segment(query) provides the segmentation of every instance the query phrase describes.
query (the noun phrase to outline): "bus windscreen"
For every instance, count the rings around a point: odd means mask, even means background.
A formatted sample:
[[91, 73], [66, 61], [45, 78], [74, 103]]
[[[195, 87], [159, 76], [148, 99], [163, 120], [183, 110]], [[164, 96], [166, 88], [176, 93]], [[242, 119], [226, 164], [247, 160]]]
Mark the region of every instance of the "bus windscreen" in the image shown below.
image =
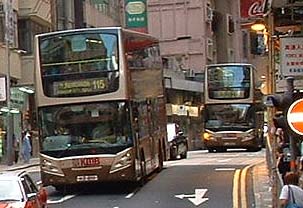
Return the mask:
[[45, 37], [42, 36], [39, 40], [40, 64], [44, 94], [49, 97], [72, 97], [92, 95], [117, 91], [119, 84], [118, 79], [119, 75], [118, 70], [118, 40], [117, 35], [113, 34], [90, 32], [84, 33], [73, 33], [61, 35], [57, 34]]

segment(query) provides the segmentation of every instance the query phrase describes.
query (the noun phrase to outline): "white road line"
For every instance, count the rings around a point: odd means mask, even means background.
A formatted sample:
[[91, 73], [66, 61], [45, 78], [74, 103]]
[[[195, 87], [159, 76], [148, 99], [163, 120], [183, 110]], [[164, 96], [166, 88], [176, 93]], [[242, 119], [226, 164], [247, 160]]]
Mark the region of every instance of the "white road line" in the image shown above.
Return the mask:
[[132, 198], [130, 197], [134, 196], [135, 193], [133, 192], [124, 197], [127, 199]]
[[233, 171], [236, 169], [234, 168], [215, 168], [215, 171]]
[[76, 197], [76, 195], [68, 195], [66, 196], [65, 196], [62, 198], [58, 200], [47, 200], [47, 204], [56, 204], [61, 203], [70, 199]]

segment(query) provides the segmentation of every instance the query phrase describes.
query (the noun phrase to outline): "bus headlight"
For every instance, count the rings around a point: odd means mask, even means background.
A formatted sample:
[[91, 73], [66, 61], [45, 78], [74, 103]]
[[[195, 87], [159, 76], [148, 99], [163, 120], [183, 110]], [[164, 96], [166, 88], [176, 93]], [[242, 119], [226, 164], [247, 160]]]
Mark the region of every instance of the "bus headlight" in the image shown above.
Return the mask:
[[64, 176], [64, 174], [60, 168], [58, 168], [56, 164], [53, 164], [55, 163], [51, 161], [46, 159], [43, 159], [41, 163], [41, 167], [44, 172], [48, 172], [47, 173], [56, 175], [60, 176]]
[[211, 134], [207, 132], [206, 131], [203, 135], [204, 140], [210, 141], [211, 140], [215, 140], [215, 137]]
[[113, 173], [117, 171], [121, 171], [120, 170], [131, 166], [132, 160], [131, 153], [129, 152], [127, 152], [120, 156], [117, 156], [117, 157], [113, 164], [112, 165], [110, 172], [111, 173]]
[[254, 131], [250, 131], [248, 132], [247, 132], [243, 139], [240, 141], [244, 142], [249, 141], [254, 139], [255, 137]]

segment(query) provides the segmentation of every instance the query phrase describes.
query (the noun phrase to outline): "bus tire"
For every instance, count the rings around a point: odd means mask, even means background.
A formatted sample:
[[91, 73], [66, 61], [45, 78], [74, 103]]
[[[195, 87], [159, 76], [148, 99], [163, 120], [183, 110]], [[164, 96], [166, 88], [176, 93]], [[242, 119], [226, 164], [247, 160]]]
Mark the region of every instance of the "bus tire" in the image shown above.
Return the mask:
[[163, 163], [164, 159], [163, 154], [161, 142], [159, 142], [158, 158], [158, 162], [159, 164], [158, 165], [157, 172], [160, 172], [163, 168]]
[[66, 186], [62, 185], [55, 185], [54, 187], [56, 191], [62, 193], [66, 190]]
[[214, 153], [215, 151], [215, 149], [213, 148], [208, 148], [208, 152], [210, 153]]
[[146, 164], [145, 159], [144, 152], [142, 149], [140, 155], [141, 153], [140, 161], [141, 159], [140, 163], [141, 175], [140, 181], [139, 179], [139, 184], [140, 186], [144, 186], [147, 182], [147, 177]]

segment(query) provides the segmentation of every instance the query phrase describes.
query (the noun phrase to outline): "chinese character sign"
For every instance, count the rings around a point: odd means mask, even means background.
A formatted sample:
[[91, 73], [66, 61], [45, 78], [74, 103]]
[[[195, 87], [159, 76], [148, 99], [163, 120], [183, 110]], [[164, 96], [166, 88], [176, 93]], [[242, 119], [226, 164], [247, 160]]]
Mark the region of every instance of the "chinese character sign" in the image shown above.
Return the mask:
[[146, 1], [147, 0], [126, 0], [125, 4], [126, 24], [126, 26], [127, 28], [142, 32], [147, 32], [147, 11], [146, 6], [147, 8]]
[[283, 76], [302, 76], [303, 74], [303, 37], [285, 37], [280, 39], [281, 51], [281, 72]]
[[14, 34], [14, 17], [13, 8], [12, 4], [13, 4], [12, 0], [6, 0], [4, 5], [5, 17], [5, 28], [6, 26], [5, 35], [5, 40], [8, 41], [9, 44], [13, 44]]

